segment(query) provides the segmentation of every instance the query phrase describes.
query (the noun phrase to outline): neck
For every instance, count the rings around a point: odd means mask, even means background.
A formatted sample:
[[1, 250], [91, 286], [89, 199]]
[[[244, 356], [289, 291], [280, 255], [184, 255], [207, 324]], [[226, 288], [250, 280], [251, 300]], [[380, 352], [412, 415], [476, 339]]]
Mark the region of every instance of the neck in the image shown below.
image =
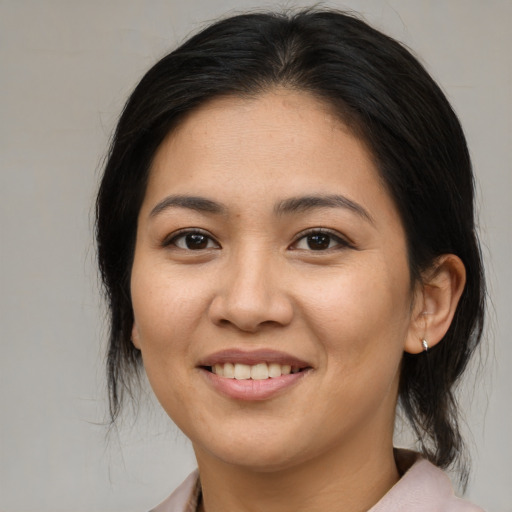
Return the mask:
[[227, 510], [236, 510], [240, 512], [280, 512], [292, 510], [296, 512], [338, 511], [351, 512], [362, 512], [371, 508], [398, 480], [399, 476], [394, 459], [391, 442], [384, 444], [381, 439], [364, 450], [338, 447], [315, 459], [309, 459], [292, 467], [271, 471], [264, 471], [225, 463], [212, 457], [196, 448], [203, 493], [203, 511], [208, 512], [223, 512]]

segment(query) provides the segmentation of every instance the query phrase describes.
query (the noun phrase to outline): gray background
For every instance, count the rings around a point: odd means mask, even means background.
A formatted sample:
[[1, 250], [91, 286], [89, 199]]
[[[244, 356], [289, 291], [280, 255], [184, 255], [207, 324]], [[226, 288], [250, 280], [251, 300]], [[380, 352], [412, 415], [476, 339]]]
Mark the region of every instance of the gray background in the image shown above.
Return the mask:
[[[1, 210], [0, 297], [1, 326], [0, 393], [0, 511], [142, 511], [162, 500], [195, 465], [189, 445], [157, 408], [150, 394], [142, 395], [143, 406], [135, 422], [134, 414], [127, 414], [120, 429], [107, 438], [104, 424], [106, 407], [103, 368], [105, 325], [97, 287], [92, 236], [92, 205], [102, 160], [113, 125], [130, 90], [148, 67], [184, 37], [201, 27], [203, 22], [235, 9], [278, 6], [284, 3], [231, 0], [61, 1], [0, 0], [0, 206]], [[512, 167], [512, 2], [508, 0], [413, 0], [364, 1], [349, 0], [324, 4], [361, 11], [368, 21], [412, 47], [445, 90], [461, 118], [469, 140], [477, 176], [481, 231], [493, 305], [482, 371], [476, 386], [469, 380], [462, 394], [472, 439], [474, 470], [468, 496], [493, 512], [512, 512], [512, 411], [511, 402], [512, 324], [511, 219]], [[287, 2], [289, 7], [307, 2]]]

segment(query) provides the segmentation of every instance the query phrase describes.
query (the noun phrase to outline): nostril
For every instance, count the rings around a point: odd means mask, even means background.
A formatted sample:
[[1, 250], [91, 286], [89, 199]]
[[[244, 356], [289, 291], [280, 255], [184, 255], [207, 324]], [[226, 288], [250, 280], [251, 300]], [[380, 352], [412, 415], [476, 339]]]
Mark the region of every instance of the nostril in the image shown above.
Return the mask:
[[283, 292], [275, 282], [268, 283], [267, 279], [257, 284], [240, 279], [235, 283], [229, 284], [229, 280], [213, 299], [210, 304], [208, 314], [210, 319], [215, 325], [223, 327], [232, 326], [243, 332], [252, 333], [259, 331], [262, 327], [281, 326], [289, 324], [293, 316], [293, 307], [287, 293]]

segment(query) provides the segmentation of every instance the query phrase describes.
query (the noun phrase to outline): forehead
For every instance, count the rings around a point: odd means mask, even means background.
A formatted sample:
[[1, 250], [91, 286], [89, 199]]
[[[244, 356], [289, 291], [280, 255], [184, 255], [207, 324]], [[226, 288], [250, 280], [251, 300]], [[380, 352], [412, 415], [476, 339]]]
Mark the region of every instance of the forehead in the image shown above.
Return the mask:
[[328, 105], [307, 93], [278, 89], [271, 92], [248, 98], [229, 96], [214, 99], [188, 114], [182, 121], [167, 137], [158, 150], [152, 165], [152, 174], [172, 163], [178, 172], [185, 163], [191, 170], [194, 165], [209, 158], [212, 166], [230, 163], [237, 164], [243, 163], [252, 167], [265, 162], [258, 172], [282, 169], [283, 174], [290, 169], [282, 164], [292, 157], [297, 160], [306, 155], [311, 168], [316, 166], [315, 162], [340, 157], [340, 151], [335, 150], [345, 141], [343, 152], [346, 158], [350, 156], [359, 159], [371, 160], [371, 156], [364, 143], [359, 139], [341, 122]]
[[364, 143], [336, 116], [328, 105], [307, 93], [281, 89], [248, 98], [226, 97], [214, 99], [189, 114], [164, 140], [156, 154], [151, 168], [145, 203], [156, 203], [167, 194], [192, 194], [230, 201], [246, 201], [250, 196], [253, 207], [257, 199], [275, 203], [284, 199], [309, 194], [340, 194], [352, 196], [362, 203], [374, 203], [378, 199], [391, 202], [383, 187], [371, 154]]

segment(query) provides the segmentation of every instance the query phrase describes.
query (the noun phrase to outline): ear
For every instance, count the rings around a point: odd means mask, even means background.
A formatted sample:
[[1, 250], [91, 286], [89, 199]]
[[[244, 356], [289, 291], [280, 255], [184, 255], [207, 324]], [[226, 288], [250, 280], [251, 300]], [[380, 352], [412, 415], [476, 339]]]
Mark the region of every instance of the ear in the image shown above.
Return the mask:
[[137, 326], [135, 320], [132, 327], [131, 338], [131, 340], [133, 344], [136, 348], [140, 350], [141, 349], [140, 342], [140, 334]]
[[421, 341], [425, 340], [430, 348], [440, 342], [450, 327], [452, 321], [466, 282], [466, 273], [464, 265], [460, 258], [452, 254], [445, 254], [436, 259], [433, 266], [422, 274], [421, 282], [417, 286], [410, 327], [405, 346], [405, 351], [412, 354], [416, 354], [425, 350]]

